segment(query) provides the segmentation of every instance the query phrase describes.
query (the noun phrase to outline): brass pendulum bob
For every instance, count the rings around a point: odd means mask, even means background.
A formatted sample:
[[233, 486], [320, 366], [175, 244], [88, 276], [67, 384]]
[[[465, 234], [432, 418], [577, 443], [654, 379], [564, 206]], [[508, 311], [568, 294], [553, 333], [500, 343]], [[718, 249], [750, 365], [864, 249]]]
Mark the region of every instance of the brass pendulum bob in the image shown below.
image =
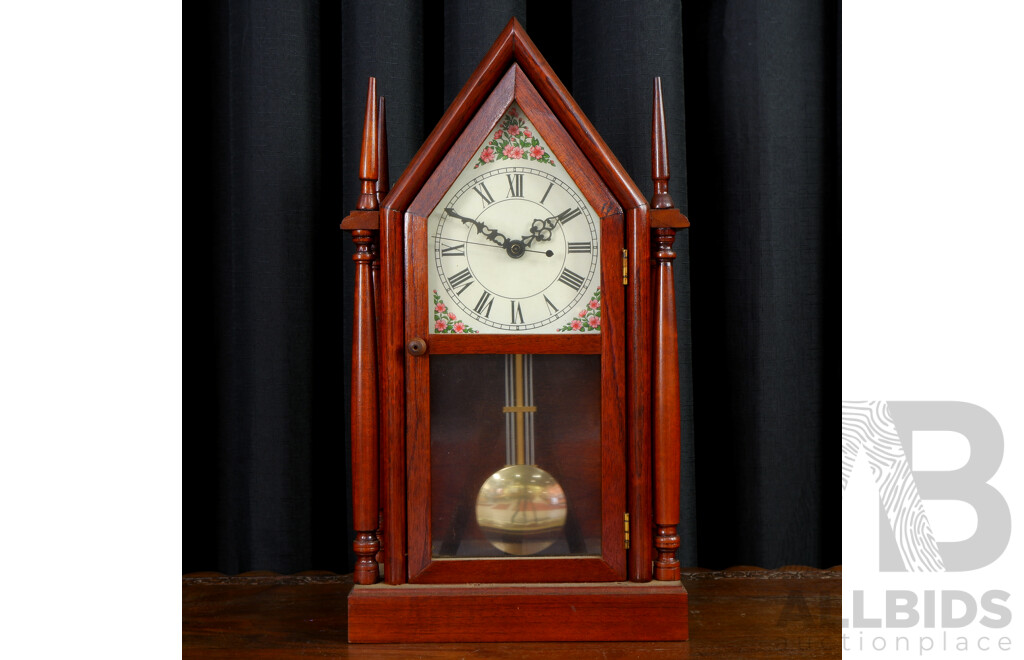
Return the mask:
[[502, 409], [506, 416], [506, 466], [491, 475], [479, 490], [476, 506], [477, 523], [490, 543], [507, 554], [522, 556], [536, 554], [547, 548], [561, 536], [567, 513], [567, 504], [563, 490], [553, 476], [534, 464], [533, 413], [537, 410], [533, 404], [532, 381], [532, 355], [506, 355], [506, 406]]

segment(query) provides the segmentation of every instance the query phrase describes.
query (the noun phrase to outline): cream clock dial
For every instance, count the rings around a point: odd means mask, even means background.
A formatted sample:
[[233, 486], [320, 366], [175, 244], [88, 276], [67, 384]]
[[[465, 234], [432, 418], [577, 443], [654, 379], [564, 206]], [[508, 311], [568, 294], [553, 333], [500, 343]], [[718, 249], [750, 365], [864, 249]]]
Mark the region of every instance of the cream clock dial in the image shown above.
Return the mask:
[[510, 157], [478, 166], [468, 165], [429, 216], [427, 230], [432, 251], [429, 278], [434, 314], [433, 332], [518, 333], [552, 333], [578, 327], [586, 318], [589, 330], [599, 330], [599, 311], [600, 261], [600, 220], [561, 165]]

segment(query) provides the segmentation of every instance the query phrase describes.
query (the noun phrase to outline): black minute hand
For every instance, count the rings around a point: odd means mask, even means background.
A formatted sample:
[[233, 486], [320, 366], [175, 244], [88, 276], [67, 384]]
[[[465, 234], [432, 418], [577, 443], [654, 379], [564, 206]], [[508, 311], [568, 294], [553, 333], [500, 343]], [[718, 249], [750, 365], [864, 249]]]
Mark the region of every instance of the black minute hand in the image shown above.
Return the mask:
[[460, 215], [448, 206], [445, 211], [448, 215], [457, 218], [465, 224], [473, 225], [477, 230], [478, 233], [483, 235], [486, 239], [503, 248], [506, 247], [508, 239], [502, 234], [496, 230], [489, 228], [485, 224], [474, 219], [468, 218]]
[[[473, 245], [487, 247], [502, 247], [500, 246], [488, 243], [482, 243], [471, 241], [455, 241], [453, 242], [463, 243], [469, 245]], [[552, 257], [554, 253], [550, 250], [543, 251], [541, 250], [524, 249], [523, 252], [542, 254], [548, 257]]]

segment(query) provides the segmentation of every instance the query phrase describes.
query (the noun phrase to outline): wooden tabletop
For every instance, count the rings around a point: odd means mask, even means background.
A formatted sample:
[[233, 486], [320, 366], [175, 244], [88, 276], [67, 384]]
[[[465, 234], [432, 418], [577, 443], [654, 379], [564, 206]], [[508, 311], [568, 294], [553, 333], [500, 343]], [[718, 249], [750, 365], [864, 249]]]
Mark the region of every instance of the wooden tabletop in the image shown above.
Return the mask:
[[823, 570], [792, 566], [770, 571], [746, 566], [724, 571], [684, 569], [683, 580], [690, 597], [690, 640], [686, 642], [621, 642], [484, 644], [480, 643], [351, 645], [347, 644], [346, 597], [352, 585], [351, 576], [317, 572], [285, 576], [269, 573], [250, 573], [237, 576], [197, 573], [183, 577], [183, 658], [287, 658], [313, 656], [353, 658], [462, 658], [468, 656], [499, 659], [584, 658], [838, 658], [841, 652], [841, 567]]

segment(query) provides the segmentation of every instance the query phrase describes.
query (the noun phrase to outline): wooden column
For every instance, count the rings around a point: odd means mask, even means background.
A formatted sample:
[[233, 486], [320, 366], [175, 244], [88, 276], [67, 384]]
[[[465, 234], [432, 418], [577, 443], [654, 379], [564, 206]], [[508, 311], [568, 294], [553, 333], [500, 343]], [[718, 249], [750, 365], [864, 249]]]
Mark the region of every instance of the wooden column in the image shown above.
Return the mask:
[[[375, 186], [378, 207], [389, 191], [389, 180], [385, 112], [385, 100], [382, 95], [379, 99], [377, 115], [377, 159], [378, 175]], [[379, 460], [379, 510], [377, 532], [379, 547], [376, 557], [379, 564], [383, 564], [385, 560], [384, 504], [387, 500], [387, 482], [385, 461]], [[383, 327], [381, 315], [381, 290], [379, 232], [377, 232], [372, 248], [372, 284], [374, 300], [375, 327], [378, 331]], [[378, 374], [378, 401], [383, 401], [383, 380], [380, 375], [384, 357], [383, 342], [377, 341]], [[379, 406], [379, 430], [385, 428], [385, 412], [383, 406]], [[383, 437], [380, 433], [380, 441], [378, 445], [379, 459], [384, 455]]]
[[679, 580], [679, 562], [675, 555], [680, 543], [677, 533], [679, 514], [680, 468], [680, 428], [678, 354], [672, 262], [675, 257], [672, 247], [676, 229], [659, 227], [655, 232], [655, 256], [657, 274], [655, 282], [655, 330], [653, 363], [654, 419], [654, 453], [655, 493], [654, 518], [656, 527], [655, 544], [657, 551], [653, 576], [658, 580]]
[[373, 584], [378, 580], [379, 572], [376, 554], [381, 546], [377, 535], [380, 513], [380, 471], [378, 383], [378, 356], [376, 336], [376, 311], [372, 267], [376, 230], [379, 226], [377, 188], [379, 154], [378, 150], [376, 80], [371, 77], [369, 82], [360, 167], [361, 191], [356, 210], [342, 221], [342, 229], [350, 230], [357, 249], [353, 257], [356, 264], [354, 301], [351, 394], [351, 430], [353, 521], [356, 534], [354, 549], [357, 558], [353, 577], [355, 584]]
[[387, 488], [384, 502], [386, 539], [384, 578], [387, 584], [405, 584], [406, 577], [406, 477], [404, 356], [403, 282], [402, 215], [400, 211], [383, 208], [380, 212], [381, 296], [382, 323], [380, 330], [382, 360], [380, 373], [382, 398], [388, 404], [382, 407], [382, 435], [383, 459]]
[[378, 580], [378, 567], [376, 555], [379, 548], [379, 541], [376, 535], [379, 520], [379, 415], [377, 395], [377, 356], [371, 268], [373, 231], [366, 229], [358, 229], [351, 232], [358, 251], [353, 257], [356, 263], [351, 398], [353, 520], [356, 533], [354, 548], [357, 558], [354, 573], [355, 584], [372, 584]]
[[680, 470], [680, 430], [678, 342], [672, 262], [676, 256], [672, 248], [677, 228], [689, 226], [686, 217], [676, 209], [668, 191], [669, 165], [660, 77], [654, 79], [652, 130], [652, 178], [654, 182], [654, 193], [651, 200], [651, 212], [654, 243], [655, 279], [654, 305], [655, 327], [653, 353], [653, 409], [654, 521], [656, 529], [654, 543], [657, 553], [654, 565], [655, 580], [674, 581], [680, 579], [680, 564], [675, 555], [680, 543], [677, 528], [679, 520]]
[[652, 308], [650, 221], [650, 212], [644, 206], [627, 210], [626, 246], [628, 251], [627, 328], [627, 352], [630, 375], [627, 393], [627, 408], [629, 416], [627, 443], [627, 505], [629, 516], [630, 540], [627, 558], [627, 577], [630, 582], [647, 583], [652, 579], [652, 442], [652, 380], [651, 376], [652, 348], [651, 338]]

